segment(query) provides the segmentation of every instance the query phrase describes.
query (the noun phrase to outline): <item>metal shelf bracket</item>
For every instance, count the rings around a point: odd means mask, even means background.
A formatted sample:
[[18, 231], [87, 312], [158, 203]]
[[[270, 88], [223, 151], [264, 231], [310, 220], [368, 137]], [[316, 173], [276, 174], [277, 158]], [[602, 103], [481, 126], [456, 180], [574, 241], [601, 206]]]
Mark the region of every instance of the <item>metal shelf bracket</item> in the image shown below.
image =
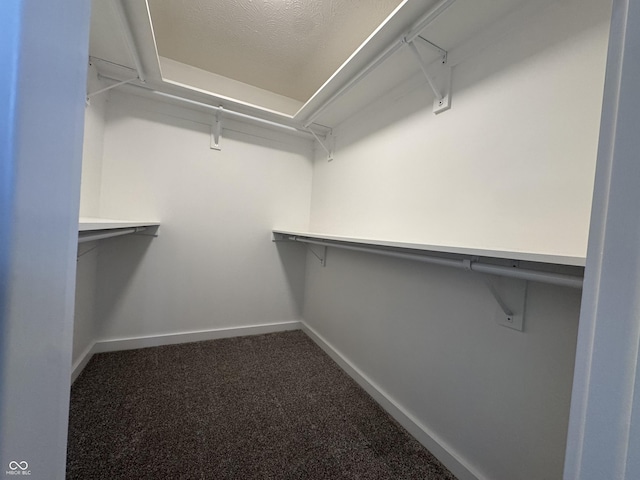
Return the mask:
[[221, 151], [220, 141], [222, 132], [222, 124], [221, 111], [224, 109], [220, 106], [218, 111], [216, 111], [214, 121], [211, 126], [210, 143], [210, 149]]
[[528, 284], [526, 280], [520, 280], [499, 278], [494, 282], [485, 279], [485, 284], [495, 299], [499, 307], [495, 315], [495, 320], [499, 325], [522, 332], [524, 329], [524, 318], [527, 288]]
[[417, 37], [425, 41], [429, 45], [437, 49], [442, 55], [442, 67], [439, 73], [440, 80], [438, 85], [434, 76], [429, 72], [428, 67], [413, 41], [407, 41], [407, 44], [415, 57], [427, 81], [435, 96], [433, 107], [433, 112], [437, 114], [441, 113], [451, 108], [450, 102], [451, 90], [451, 67], [446, 66], [447, 58], [447, 52], [436, 45], [429, 42], [421, 37]]
[[308, 250], [320, 261], [321, 265], [321, 266], [325, 267], [326, 265], [327, 248], [326, 246], [322, 247], [322, 252], [323, 253], [319, 254], [315, 252], [311, 245], [306, 245]]
[[139, 80], [138, 76], [132, 78], [121, 81], [98, 90], [90, 93], [87, 93], [85, 102], [87, 106], [90, 104], [90, 99], [94, 96], [108, 91], [119, 86], [130, 83], [134, 81]]
[[[485, 285], [494, 298], [499, 308], [496, 310], [495, 319], [498, 324], [522, 332], [524, 328], [524, 317], [527, 289], [528, 284], [526, 280], [518, 279], [506, 279], [508, 278], [480, 274]], [[470, 272], [474, 272], [472, 264], [479, 259], [476, 258], [462, 260], [464, 269]], [[518, 267], [517, 262], [513, 267]]]
[[420, 40], [426, 45], [440, 54], [441, 58], [441, 62], [443, 65], [447, 63], [448, 57], [448, 52], [434, 43], [428, 40], [420, 35], [419, 34], [416, 38]]
[[[327, 253], [328, 246], [324, 245], [320, 245], [321, 249], [322, 249], [321, 253], [318, 253], [314, 250], [312, 245], [308, 243], [303, 243], [307, 250], [311, 252], [320, 262], [323, 267], [327, 266], [326, 265], [326, 261]], [[295, 242], [298, 240], [296, 236], [290, 235], [285, 235], [278, 233], [273, 232], [273, 242]]]
[[308, 130], [327, 154], [327, 161], [331, 161], [335, 158], [333, 157], [335, 144], [335, 139], [332, 132], [327, 133], [324, 142], [313, 130], [309, 129]]
[[[496, 301], [498, 308], [495, 313], [495, 320], [499, 325], [522, 332], [524, 329], [524, 318], [528, 283], [526, 280], [483, 275], [483, 282]], [[472, 260], [465, 260], [465, 266], [471, 271], [471, 264]]]

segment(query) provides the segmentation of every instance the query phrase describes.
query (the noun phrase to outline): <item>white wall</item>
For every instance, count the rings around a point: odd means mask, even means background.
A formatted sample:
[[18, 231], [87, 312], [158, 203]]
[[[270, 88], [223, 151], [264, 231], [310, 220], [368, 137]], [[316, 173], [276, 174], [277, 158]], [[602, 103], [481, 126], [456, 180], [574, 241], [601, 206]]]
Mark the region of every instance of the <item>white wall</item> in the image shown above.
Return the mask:
[[[85, 106], [84, 136], [82, 166], [80, 212], [81, 217], [99, 217], [103, 145], [106, 108], [106, 103], [109, 93], [105, 92], [91, 98], [89, 105]], [[75, 367], [92, 346], [96, 338], [98, 321], [95, 309], [95, 299], [97, 263], [98, 254], [96, 241], [79, 244], [76, 274], [76, 287], [72, 363]], [[108, 85], [99, 79], [95, 67], [90, 66], [88, 70], [87, 92], [95, 92]]]
[[[97, 217], [99, 213], [103, 144], [106, 109], [106, 103], [109, 93], [108, 91], [91, 97], [89, 103], [85, 109], [85, 127], [84, 134], [81, 191], [80, 216], [87, 217]], [[96, 92], [109, 85], [98, 78], [96, 67], [91, 65], [88, 70], [87, 92]]]
[[96, 310], [97, 263], [100, 245], [96, 242], [79, 243], [76, 273], [76, 283], [73, 338], [72, 364], [75, 369], [81, 361], [83, 361], [96, 340], [98, 331], [99, 321]]
[[304, 229], [308, 228], [312, 162], [312, 143], [308, 138], [285, 135], [279, 131], [223, 120], [222, 152], [210, 149], [210, 129], [211, 115], [122, 93], [113, 93], [108, 103], [101, 182], [100, 215], [107, 218], [156, 219], [162, 223], [157, 237], [129, 236], [101, 242], [98, 256], [97, 315], [99, 324], [97, 340], [116, 339], [295, 321], [301, 319], [304, 270], [304, 253], [278, 250], [270, 241], [270, 229], [281, 221]]
[[[580, 301], [580, 291], [529, 283], [524, 333], [499, 326], [493, 319], [498, 306], [478, 274], [331, 249], [324, 269], [313, 257], [308, 259], [305, 321], [323, 339], [419, 424], [448, 451], [479, 477], [494, 480], [528, 480], [536, 478], [561, 478]], [[457, 470], [461, 479], [472, 478]]]
[[[509, 35], [453, 69], [452, 109], [435, 117], [431, 110], [431, 93], [423, 78], [418, 89], [414, 80], [408, 82], [335, 129], [336, 144], [333, 162], [317, 161], [314, 171], [311, 230], [437, 244], [444, 244], [502, 250], [518, 250], [585, 257], [604, 74], [610, 2], [562, 0], [514, 25]], [[392, 71], [389, 75], [401, 78], [402, 72]]]
[[[418, 89], [401, 86], [338, 127], [334, 162], [319, 156], [314, 165], [311, 231], [428, 243], [580, 256], [585, 256], [602, 95], [610, 2], [561, 0], [518, 23], [493, 46], [454, 67], [452, 110], [434, 117], [426, 84]], [[507, 480], [562, 477], [581, 292], [530, 283], [523, 334], [494, 324], [495, 302], [475, 275], [330, 249], [326, 268], [321, 268], [312, 256], [308, 259], [304, 317], [307, 324], [424, 430], [459, 461], [443, 456], [456, 470], [461, 464], [480, 479]], [[462, 468], [456, 472], [463, 478], [473, 478]]]
[[10, 471], [14, 461], [27, 468], [31, 479], [61, 480], [65, 477], [68, 408], [77, 235], [77, 216], [79, 211], [81, 158], [90, 3], [86, 1], [53, 0], [48, 2], [16, 1], [0, 2], [0, 104], [0, 180], [3, 200], [0, 217], [0, 343], [0, 472]]
[[222, 98], [235, 99], [242, 99], [242, 103], [256, 106], [266, 110], [273, 111], [292, 116], [303, 106], [302, 102], [226, 77], [179, 62], [172, 59], [160, 56], [159, 60], [162, 73], [163, 81], [196, 90], [216, 95]]

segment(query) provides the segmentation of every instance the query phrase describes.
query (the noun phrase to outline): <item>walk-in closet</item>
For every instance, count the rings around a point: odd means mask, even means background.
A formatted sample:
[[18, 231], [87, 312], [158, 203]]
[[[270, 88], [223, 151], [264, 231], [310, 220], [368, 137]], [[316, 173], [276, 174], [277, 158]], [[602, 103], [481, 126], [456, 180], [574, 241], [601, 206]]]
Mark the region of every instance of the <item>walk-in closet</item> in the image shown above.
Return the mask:
[[632, 85], [640, 78], [640, 13], [634, 0], [386, 0], [377, 2], [278, 0], [182, 0], [56, 0], [46, 7], [24, 0], [0, 8], [19, 20], [5, 30], [8, 92], [7, 164], [2, 259], [3, 344], [1, 458], [6, 474], [37, 478], [340, 478], [465, 480], [632, 479], [640, 467], [634, 390], [639, 332], [635, 312], [638, 220], [627, 215], [639, 196], [633, 160], [638, 117]]

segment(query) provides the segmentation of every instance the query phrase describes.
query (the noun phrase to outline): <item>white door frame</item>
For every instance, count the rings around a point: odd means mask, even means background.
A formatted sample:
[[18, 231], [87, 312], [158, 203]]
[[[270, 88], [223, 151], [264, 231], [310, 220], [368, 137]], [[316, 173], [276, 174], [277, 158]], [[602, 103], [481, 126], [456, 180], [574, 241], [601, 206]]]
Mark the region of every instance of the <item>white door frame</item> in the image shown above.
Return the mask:
[[0, 462], [0, 477], [10, 478], [17, 473], [23, 479], [61, 480], [65, 478], [78, 221], [82, 148], [91, 0], [1, 0], [0, 5]]
[[640, 0], [614, 0], [604, 97], [583, 297], [581, 310], [564, 478], [568, 480], [636, 480], [640, 478], [640, 394], [635, 387], [640, 373], [638, 369], [640, 334]]

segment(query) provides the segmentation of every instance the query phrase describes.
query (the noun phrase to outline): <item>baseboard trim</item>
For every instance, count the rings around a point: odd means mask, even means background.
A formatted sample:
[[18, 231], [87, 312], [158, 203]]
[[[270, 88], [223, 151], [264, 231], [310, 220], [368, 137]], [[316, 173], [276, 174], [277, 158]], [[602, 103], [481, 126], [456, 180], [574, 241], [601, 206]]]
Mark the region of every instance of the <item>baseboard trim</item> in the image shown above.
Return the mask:
[[99, 340], [88, 347], [73, 365], [72, 370], [71, 382], [73, 383], [80, 374], [94, 354], [159, 346], [228, 338], [296, 330], [300, 330], [302, 326], [301, 321], [288, 321], [276, 323], [237, 327], [233, 327], [205, 330], [146, 336]]
[[302, 330], [319, 346], [382, 407], [386, 411], [437, 458], [460, 480], [488, 480], [485, 476], [481, 475], [462, 458], [451, 446], [439, 439], [437, 435], [397, 403], [381, 388], [333, 347], [316, 331], [302, 321]]
[[71, 373], [71, 384], [73, 384], [82, 371], [86, 366], [93, 355], [96, 342], [93, 342], [88, 346], [74, 363], [73, 362]]

